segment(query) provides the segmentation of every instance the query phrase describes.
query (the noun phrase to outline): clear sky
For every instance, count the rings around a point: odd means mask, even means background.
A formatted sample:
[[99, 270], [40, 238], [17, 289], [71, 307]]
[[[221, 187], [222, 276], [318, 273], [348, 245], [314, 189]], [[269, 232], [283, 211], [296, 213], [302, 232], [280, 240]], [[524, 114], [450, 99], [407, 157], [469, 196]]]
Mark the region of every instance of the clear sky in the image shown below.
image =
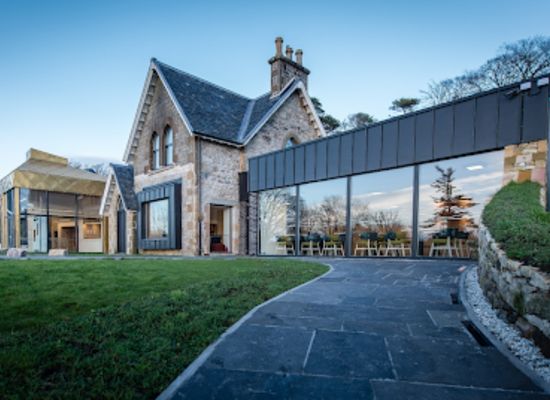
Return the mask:
[[369, 112], [379, 119], [388, 117], [391, 100], [404, 96], [417, 96], [429, 81], [451, 77], [478, 66], [494, 55], [501, 43], [539, 34], [549, 35], [550, 0], [376, 1], [205, 1], [14, 1], [0, 0], [0, 177], [24, 161], [26, 149], [33, 147], [71, 157], [94, 157], [121, 159], [129, 134], [151, 56], [247, 96], [257, 96], [269, 90], [269, 67], [266, 60], [274, 54], [274, 37], [283, 36], [287, 45], [304, 50], [304, 65], [310, 69], [310, 94], [320, 98], [328, 112], [339, 118], [358, 111]]

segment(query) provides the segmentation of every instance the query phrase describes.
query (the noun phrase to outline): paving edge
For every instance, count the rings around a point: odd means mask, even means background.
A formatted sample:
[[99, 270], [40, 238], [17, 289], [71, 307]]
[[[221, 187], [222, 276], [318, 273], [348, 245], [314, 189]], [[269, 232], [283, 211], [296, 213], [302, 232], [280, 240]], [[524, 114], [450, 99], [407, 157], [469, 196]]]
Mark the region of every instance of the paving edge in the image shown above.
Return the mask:
[[505, 356], [512, 364], [528, 377], [546, 393], [550, 393], [550, 383], [545, 381], [534, 371], [524, 363], [514, 354], [510, 350], [507, 346], [490, 331], [483, 324], [480, 320], [470, 304], [467, 298], [465, 285], [466, 275], [472, 268], [477, 268], [477, 266], [474, 267], [470, 266], [460, 275], [459, 290], [459, 295], [460, 301], [463, 305], [470, 320], [483, 334], [499, 352]]
[[190, 364], [185, 368], [183, 372], [170, 383], [163, 392], [160, 393], [156, 400], [167, 400], [172, 399], [175, 393], [185, 382], [189, 380], [204, 363], [217, 347], [229, 336], [244, 324], [247, 320], [251, 318], [256, 311], [288, 294], [313, 283], [334, 271], [333, 266], [326, 262], [321, 262], [313, 260], [299, 260], [302, 261], [315, 262], [329, 267], [329, 270], [323, 274], [313, 279], [288, 290], [256, 306], [248, 312], [234, 324], [221, 334], [219, 338], [211, 344]]

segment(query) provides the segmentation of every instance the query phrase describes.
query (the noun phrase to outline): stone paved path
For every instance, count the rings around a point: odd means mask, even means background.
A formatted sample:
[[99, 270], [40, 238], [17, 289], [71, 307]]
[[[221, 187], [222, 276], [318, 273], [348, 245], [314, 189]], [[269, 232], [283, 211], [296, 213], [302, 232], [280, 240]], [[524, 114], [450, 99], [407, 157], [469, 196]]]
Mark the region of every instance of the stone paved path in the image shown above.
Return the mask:
[[493, 347], [481, 347], [460, 322], [464, 316], [463, 306], [452, 303], [451, 292], [458, 291], [458, 262], [444, 261], [370, 260], [331, 260], [334, 271], [318, 280], [258, 309], [254, 315], [218, 345], [198, 370], [172, 394], [175, 399], [398, 399], [442, 399], [497, 400], [550, 399]]

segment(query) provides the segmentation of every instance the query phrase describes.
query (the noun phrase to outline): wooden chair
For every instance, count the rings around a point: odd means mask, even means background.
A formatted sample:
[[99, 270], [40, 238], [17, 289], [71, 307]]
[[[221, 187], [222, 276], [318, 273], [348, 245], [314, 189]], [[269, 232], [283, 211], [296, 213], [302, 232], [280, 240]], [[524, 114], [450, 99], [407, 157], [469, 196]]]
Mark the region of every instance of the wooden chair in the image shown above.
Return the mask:
[[308, 255], [312, 256], [316, 253], [321, 256], [321, 251], [320, 247], [319, 242], [314, 241], [312, 240], [308, 240], [310, 241], [306, 241], [301, 244], [301, 253], [304, 255]]
[[286, 241], [278, 241], [276, 246], [276, 250], [277, 254], [286, 255], [294, 255], [294, 246], [293, 244]]
[[356, 243], [356, 246], [354, 251], [354, 255], [357, 256], [366, 256], [364, 255], [370, 256], [375, 255], [373, 256], [379, 255], [378, 251], [377, 242], [376, 240], [367, 239], [365, 240], [361, 240]]
[[344, 256], [344, 248], [342, 242], [336, 237], [329, 237], [328, 240], [323, 240], [323, 247], [322, 254], [327, 256], [330, 255], [336, 256], [340, 255]]
[[447, 236], [446, 238], [433, 238], [430, 250], [429, 256], [432, 257], [436, 255], [445, 256], [446, 252], [448, 257], [453, 257], [453, 251], [459, 258], [459, 251], [457, 247], [455, 241], [451, 241], [451, 237]]

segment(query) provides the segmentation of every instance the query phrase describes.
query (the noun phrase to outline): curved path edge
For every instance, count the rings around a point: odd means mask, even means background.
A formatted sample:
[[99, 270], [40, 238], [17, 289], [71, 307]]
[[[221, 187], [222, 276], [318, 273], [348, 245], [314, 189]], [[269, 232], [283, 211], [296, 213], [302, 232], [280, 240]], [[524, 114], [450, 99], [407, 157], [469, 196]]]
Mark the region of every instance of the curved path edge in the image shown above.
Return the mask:
[[313, 283], [331, 273], [334, 269], [332, 265], [328, 263], [315, 260], [300, 260], [298, 261], [303, 261], [312, 262], [323, 265], [328, 266], [329, 270], [309, 281], [305, 282], [282, 293], [256, 306], [248, 312], [235, 323], [222, 333], [218, 339], [212, 343], [204, 350], [200, 354], [195, 360], [184, 369], [182, 373], [171, 382], [164, 391], [159, 394], [156, 400], [167, 400], [172, 398], [178, 388], [193, 376], [196, 372], [206, 361], [216, 348], [230, 335], [234, 332], [253, 316], [257, 310], [271, 303], [288, 294]]
[[522, 362], [518, 357], [511, 352], [505, 344], [501, 341], [488, 329], [483, 324], [469, 302], [465, 287], [466, 275], [473, 267], [471, 266], [460, 275], [459, 288], [459, 298], [465, 309], [469, 319], [482, 334], [490, 341], [492, 345], [512, 363], [518, 369], [527, 376], [536, 384], [543, 389], [545, 393], [550, 393], [550, 384], [545, 381], [529, 367]]

